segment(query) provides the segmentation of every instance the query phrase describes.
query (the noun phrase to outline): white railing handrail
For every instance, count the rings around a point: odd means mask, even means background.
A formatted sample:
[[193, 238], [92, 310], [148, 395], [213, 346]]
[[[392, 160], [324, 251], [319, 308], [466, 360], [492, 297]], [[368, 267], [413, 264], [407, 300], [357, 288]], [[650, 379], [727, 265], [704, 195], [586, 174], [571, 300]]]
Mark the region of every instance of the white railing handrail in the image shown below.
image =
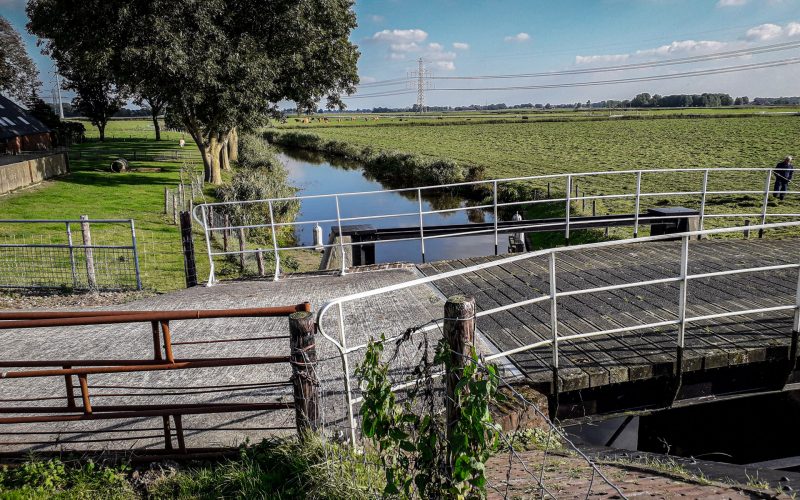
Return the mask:
[[[215, 232], [226, 232], [253, 229], [269, 229], [272, 235], [274, 259], [274, 279], [278, 281], [280, 274], [280, 250], [319, 249], [340, 249], [340, 274], [346, 273], [345, 249], [366, 245], [386, 244], [401, 241], [420, 241], [421, 261], [425, 262], [425, 242], [432, 239], [493, 233], [495, 255], [499, 254], [499, 236], [501, 232], [523, 232], [527, 229], [561, 226], [567, 243], [572, 230], [584, 227], [588, 224], [597, 225], [604, 221], [576, 218], [571, 203], [591, 201], [602, 200], [634, 200], [634, 214], [608, 214], [609, 217], [630, 217], [609, 221], [611, 226], [625, 221], [633, 226], [633, 236], [637, 237], [643, 220], [651, 224], [654, 216], [641, 215], [643, 200], [659, 197], [697, 197], [699, 229], [704, 229], [705, 219], [755, 217], [763, 226], [769, 218], [800, 217], [800, 214], [768, 213], [769, 194], [774, 194], [771, 185], [774, 168], [750, 167], [710, 167], [706, 168], [639, 169], [548, 174], [473, 181], [409, 188], [311, 195], [254, 200], [205, 203], [195, 206], [191, 215], [204, 229], [210, 270], [208, 284], [215, 282], [215, 257], [224, 256], [259, 254], [261, 250], [234, 249], [212, 250], [212, 239]], [[358, 241], [345, 242], [345, 238], [281, 247], [275, 232], [280, 228], [327, 224], [341, 235], [343, 223], [366, 222], [418, 216], [419, 226], [412, 232], [393, 239], [380, 239], [368, 242]], [[340, 201], [353, 197], [378, 195], [388, 193], [415, 193], [417, 210], [401, 209], [397, 213], [343, 217]], [[492, 203], [434, 210], [423, 210], [423, 191], [477, 185], [488, 186]], [[446, 234], [426, 233], [425, 216], [476, 210], [492, 211], [493, 223], [491, 228], [477, 228]], [[564, 203], [564, 222], [552, 223], [532, 221], [517, 225], [499, 227], [499, 209], [526, 205]], [[273, 210], [275, 203], [297, 201], [331, 199], [335, 204], [335, 213], [315, 220], [291, 221], [281, 222], [276, 220]], [[584, 177], [635, 175], [635, 190], [629, 191], [623, 188], [621, 193], [579, 195], [577, 181]], [[642, 189], [643, 174], [663, 175], [676, 173], [698, 174], [699, 189], [676, 191], [650, 192]], [[707, 213], [708, 196], [735, 195], [761, 196], [760, 213]], [[713, 172], [767, 173], [763, 189], [709, 189], [709, 175]], [[255, 204], [266, 204], [269, 208], [269, 220], [231, 224], [226, 216], [224, 223], [215, 223], [214, 208], [232, 206], [251, 206]], [[533, 181], [547, 181], [547, 198], [538, 199], [535, 191], [531, 199], [516, 201], [499, 201], [500, 184], [510, 182]], [[558, 197], [550, 197], [550, 180], [565, 180], [564, 186], [557, 185]], [[783, 194], [798, 195], [800, 191], [787, 191]]]
[[[784, 228], [800, 227], [800, 221], [691, 231], [673, 234], [607, 241], [547, 249], [495, 259], [491, 261], [437, 274], [343, 296], [325, 302], [317, 314], [317, 331], [339, 351], [343, 366], [345, 391], [350, 421], [351, 439], [355, 443], [355, 425], [354, 406], [362, 399], [353, 397], [350, 383], [349, 354], [364, 349], [367, 343], [348, 347], [343, 307], [345, 303], [403, 290], [470, 273], [515, 262], [547, 256], [549, 261], [548, 279], [551, 293], [476, 312], [476, 318], [519, 307], [550, 300], [551, 304], [551, 322], [552, 338], [541, 340], [489, 355], [485, 359], [491, 361], [534, 349], [548, 346], [552, 347], [552, 368], [557, 371], [559, 364], [558, 344], [562, 342], [569, 342], [594, 337], [669, 326], [678, 326], [677, 350], [683, 351], [686, 325], [690, 323], [728, 317], [748, 315], [767, 312], [794, 311], [793, 331], [800, 329], [800, 274], [794, 304], [737, 310], [701, 316], [686, 316], [688, 281], [745, 273], [794, 269], [800, 269], [800, 262], [692, 274], [688, 273], [689, 253], [689, 242], [691, 238], [754, 230], [759, 231]], [[561, 253], [575, 252], [642, 243], [663, 241], [681, 239], [680, 272], [677, 276], [604, 286], [558, 292], [556, 284], [556, 256]], [[616, 328], [572, 334], [564, 336], [558, 335], [557, 298], [675, 282], [680, 284], [677, 318], [673, 319]], [[339, 335], [338, 340], [326, 330], [324, 319], [333, 307], [337, 307]], [[444, 322], [443, 318], [431, 322], [417, 331], [422, 332], [437, 328]], [[399, 390], [409, 384], [394, 385], [393, 390]], [[390, 343], [402, 335], [398, 335], [385, 340]]]

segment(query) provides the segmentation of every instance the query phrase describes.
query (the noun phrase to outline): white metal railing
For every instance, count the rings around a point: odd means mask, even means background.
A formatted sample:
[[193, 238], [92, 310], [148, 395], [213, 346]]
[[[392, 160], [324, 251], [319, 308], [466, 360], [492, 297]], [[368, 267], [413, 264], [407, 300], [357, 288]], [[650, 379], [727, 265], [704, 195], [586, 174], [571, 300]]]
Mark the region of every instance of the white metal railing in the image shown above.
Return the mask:
[[[694, 231], [677, 234], [645, 237], [635, 239], [607, 241], [589, 244], [555, 248], [515, 255], [464, 268], [336, 298], [325, 303], [319, 311], [317, 318], [318, 332], [338, 350], [341, 360], [351, 439], [355, 443], [356, 435], [355, 406], [362, 401], [360, 397], [354, 397], [351, 380], [350, 355], [366, 348], [366, 342], [349, 347], [343, 304], [366, 299], [373, 299], [379, 295], [395, 292], [506, 264], [545, 256], [549, 259], [548, 266], [549, 293], [536, 297], [480, 311], [474, 316], [481, 317], [541, 302], [550, 301], [551, 338], [534, 342], [487, 356], [486, 361], [496, 360], [534, 349], [551, 346], [551, 369], [559, 370], [559, 344], [594, 337], [669, 326], [677, 326], [676, 349], [683, 350], [685, 343], [685, 327], [689, 323], [736, 316], [745, 316], [760, 313], [784, 311], [794, 311], [793, 332], [800, 330], [800, 273], [798, 274], [797, 289], [793, 303], [761, 308], [741, 309], [700, 316], [687, 316], [687, 286], [693, 280], [738, 274], [794, 269], [800, 269], [800, 262], [693, 274], [689, 274], [690, 251], [690, 240], [695, 237], [717, 235], [742, 231], [747, 229], [760, 230], [800, 227], [800, 222], [778, 223]], [[676, 276], [605, 286], [558, 292], [557, 284], [557, 256], [562, 253], [576, 252], [641, 243], [670, 240], [681, 238], [679, 271]], [[652, 322], [617, 328], [577, 333], [570, 335], [559, 335], [558, 298], [632, 288], [665, 283], [679, 283], [678, 312], [674, 319]], [[327, 317], [334, 308], [338, 316], [338, 335], [329, 331]], [[439, 328], [445, 320], [439, 319], [416, 331], [415, 334]], [[393, 390], [400, 390], [416, 383], [412, 381], [393, 386]], [[384, 342], [391, 342], [400, 338], [404, 334], [387, 338]], [[402, 330], [408, 325], [397, 325], [398, 330]]]
[[[214, 249], [213, 234], [252, 229], [268, 229], [271, 234], [275, 281], [280, 278], [280, 251], [320, 248], [338, 249], [341, 254], [340, 270], [343, 275], [346, 270], [345, 248], [367, 244], [363, 242], [345, 242], [341, 236], [338, 242], [302, 245], [280, 246], [276, 233], [280, 228], [325, 225], [342, 235], [342, 224], [407, 217], [418, 217], [418, 235], [368, 242], [368, 244], [385, 244], [401, 241], [419, 241], [421, 256], [425, 261], [425, 241], [434, 239], [470, 235], [493, 234], [496, 254], [499, 244], [499, 208], [564, 202], [565, 206], [564, 221], [548, 225], [564, 225], [564, 237], [569, 240], [571, 231], [581, 226], [582, 221], [574, 219], [572, 203], [599, 200], [633, 200], [634, 212], [631, 217], [605, 220], [591, 220], [592, 224], [627, 221], [632, 222], [634, 238], [638, 236], [643, 201], [653, 198], [679, 197], [695, 199], [699, 213], [699, 229], [703, 230], [706, 219], [716, 219], [753, 217], [763, 226], [769, 218], [800, 218], [800, 213], [769, 213], [768, 208], [772, 182], [773, 168], [708, 168], [648, 169], [542, 175], [456, 183], [414, 188], [290, 197], [261, 200], [209, 203], [198, 205], [193, 209], [193, 218], [203, 227], [210, 268], [208, 285], [215, 283], [215, 257], [242, 255], [261, 253], [262, 249]], [[445, 234], [425, 234], [424, 216], [476, 210], [491, 210], [494, 220], [493, 228]], [[341, 202], [348, 199], [368, 204], [371, 197], [388, 193], [407, 193], [417, 199], [417, 211], [346, 217], [342, 216]], [[446, 188], [458, 189], [482, 185], [491, 189], [491, 204], [423, 211], [423, 194]], [[274, 206], [279, 203], [292, 202], [302, 203], [311, 200], [332, 200], [335, 208], [330, 217], [322, 219], [284, 222], [277, 221], [274, 214]], [[502, 202], [498, 195], [500, 187], [518, 182], [548, 183], [548, 191], [551, 183], [563, 184], [564, 197]], [[724, 195], [756, 195], [761, 197], [760, 212], [744, 213], [708, 213], [708, 197]], [[609, 194], [575, 194], [574, 189], [578, 180], [610, 178], [615, 180], [627, 177], [634, 177], [635, 187], [634, 191]], [[261, 206], [270, 219], [249, 224], [214, 224], [215, 210], [222, 211], [231, 206]], [[676, 174], [697, 174], [698, 186], [695, 190], [651, 192], [642, 189], [643, 179], [667, 176]], [[740, 182], [752, 182], [760, 175], [764, 175], [764, 189], [743, 189], [737, 190], [709, 189], [710, 174], [723, 174], [728, 185], [735, 175]], [[548, 226], [541, 223], [502, 227], [505, 232]], [[800, 194], [800, 191], [787, 191], [791, 195]], [[682, 186], [687, 179], [681, 179]]]

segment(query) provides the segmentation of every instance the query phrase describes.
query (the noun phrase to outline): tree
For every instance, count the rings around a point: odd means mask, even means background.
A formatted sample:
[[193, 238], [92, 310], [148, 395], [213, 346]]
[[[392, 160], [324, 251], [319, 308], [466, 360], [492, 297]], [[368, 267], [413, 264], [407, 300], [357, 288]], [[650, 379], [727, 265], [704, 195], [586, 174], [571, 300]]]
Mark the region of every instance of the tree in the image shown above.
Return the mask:
[[105, 141], [105, 128], [108, 121], [127, 102], [127, 93], [115, 81], [110, 68], [105, 62], [95, 58], [81, 56], [72, 58], [62, 58], [57, 61], [59, 70], [64, 77], [63, 88], [67, 90], [73, 90], [77, 95], [72, 101], [73, 106], [94, 125], [98, 128], [100, 141]]
[[166, 107], [166, 98], [158, 93], [159, 92], [152, 90], [138, 90], [133, 102], [138, 106], [145, 107], [149, 109], [155, 132], [155, 139], [160, 142], [161, 139], [161, 130], [158, 118], [164, 111]]
[[284, 0], [268, 2], [249, 0], [230, 2], [223, 0], [145, 0], [138, 2], [123, 0], [32, 0], [28, 3], [29, 31], [46, 40], [47, 48], [57, 60], [65, 54], [90, 52], [109, 57], [119, 82], [135, 88], [143, 80], [163, 95], [171, 112], [180, 117], [183, 127], [201, 150], [207, 181], [221, 183], [221, 169], [227, 157], [223, 149], [231, 131], [236, 127], [245, 132], [263, 125], [269, 116], [277, 114], [277, 103], [284, 100], [296, 101], [298, 110], [313, 110], [323, 98], [328, 108], [343, 107], [342, 94], [353, 92], [358, 81], [356, 64], [359, 53], [348, 37], [357, 24], [351, 0]]
[[637, 95], [630, 102], [631, 107], [650, 107], [652, 99], [650, 93], [641, 93]]
[[0, 93], [4, 93], [22, 103], [27, 101], [38, 89], [41, 85], [36, 67], [26, 51], [21, 37], [5, 17], [0, 16]]

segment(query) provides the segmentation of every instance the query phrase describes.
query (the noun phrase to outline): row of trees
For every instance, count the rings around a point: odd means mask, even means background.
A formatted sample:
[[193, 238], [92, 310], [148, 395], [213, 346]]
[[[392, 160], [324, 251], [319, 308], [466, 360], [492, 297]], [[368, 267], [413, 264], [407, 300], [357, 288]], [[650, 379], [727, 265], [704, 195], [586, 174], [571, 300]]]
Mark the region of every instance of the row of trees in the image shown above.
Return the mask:
[[78, 94], [77, 104], [103, 135], [106, 122], [131, 96], [151, 110], [154, 118], [166, 110], [168, 120], [186, 130], [202, 153], [206, 180], [220, 185], [223, 171], [235, 157], [230, 157], [226, 145], [238, 130], [255, 130], [277, 112], [277, 102], [288, 100], [295, 101], [300, 109], [315, 109], [317, 103], [325, 98], [328, 108], [344, 107], [340, 96], [354, 92], [358, 79], [356, 65], [359, 52], [348, 38], [356, 23], [351, 0], [283, 0], [267, 3], [257, 0], [144, 0], [132, 3], [126, 0], [29, 0], [27, 7], [29, 32], [39, 37], [45, 53], [52, 57], [70, 88]]

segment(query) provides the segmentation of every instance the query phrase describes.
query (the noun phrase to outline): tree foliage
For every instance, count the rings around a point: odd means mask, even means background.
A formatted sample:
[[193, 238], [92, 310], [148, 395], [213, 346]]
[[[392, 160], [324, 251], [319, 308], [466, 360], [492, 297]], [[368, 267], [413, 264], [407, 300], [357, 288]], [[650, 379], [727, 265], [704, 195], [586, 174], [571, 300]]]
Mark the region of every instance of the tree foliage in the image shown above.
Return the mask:
[[21, 37], [5, 17], [0, 16], [0, 92], [4, 93], [21, 102], [27, 101], [37, 90], [41, 85], [36, 67], [26, 51]]
[[356, 64], [359, 53], [348, 37], [356, 24], [351, 0], [281, 0], [266, 2], [255, 0], [228, 2], [221, 0], [151, 0], [136, 2], [121, 0], [33, 0], [28, 4], [29, 30], [43, 38], [57, 60], [64, 54], [92, 52], [103, 58], [108, 57], [120, 82], [136, 90], [144, 82], [159, 91], [171, 112], [180, 117], [183, 127], [193, 138], [203, 154], [207, 180], [220, 184], [226, 143], [231, 130], [237, 127], [244, 132], [262, 126], [279, 101], [293, 100], [302, 108], [313, 108], [316, 102], [326, 98], [328, 107], [344, 107], [340, 95], [353, 92], [358, 80]]

